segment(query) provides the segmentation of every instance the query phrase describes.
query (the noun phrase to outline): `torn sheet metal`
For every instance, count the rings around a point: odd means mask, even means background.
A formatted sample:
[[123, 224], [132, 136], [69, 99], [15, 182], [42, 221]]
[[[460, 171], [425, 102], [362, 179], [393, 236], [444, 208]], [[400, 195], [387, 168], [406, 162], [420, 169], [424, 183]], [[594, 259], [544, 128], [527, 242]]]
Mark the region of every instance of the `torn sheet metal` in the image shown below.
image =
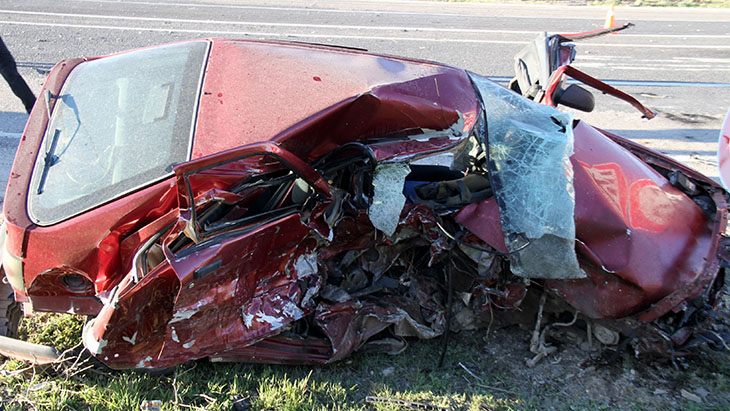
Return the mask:
[[479, 237], [483, 241], [501, 253], [508, 253], [505, 243], [500, 217], [499, 211], [496, 199], [492, 198], [488, 200], [471, 204], [463, 208], [456, 214], [455, 219], [457, 222]]
[[427, 278], [418, 279], [414, 278], [409, 287], [416, 299], [389, 296], [376, 300], [353, 300], [329, 303], [324, 302], [319, 305], [315, 314], [316, 322], [326, 335], [333, 347], [333, 355], [330, 361], [335, 361], [343, 358], [366, 343], [371, 338], [385, 329], [391, 328], [393, 335], [403, 337], [413, 337], [428, 339], [442, 335], [445, 329], [445, 312], [441, 301], [436, 301], [430, 295], [434, 290]]

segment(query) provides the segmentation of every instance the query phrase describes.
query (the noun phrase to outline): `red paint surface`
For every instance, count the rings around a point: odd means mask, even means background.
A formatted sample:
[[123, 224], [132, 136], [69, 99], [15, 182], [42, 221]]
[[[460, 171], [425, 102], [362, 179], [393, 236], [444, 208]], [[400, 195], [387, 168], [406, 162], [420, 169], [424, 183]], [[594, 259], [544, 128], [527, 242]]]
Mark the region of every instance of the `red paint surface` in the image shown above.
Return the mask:
[[[7, 248], [14, 256], [25, 257], [25, 250], [23, 245], [25, 230], [33, 226], [26, 214], [27, 188], [30, 183], [31, 174], [48, 121], [48, 112], [49, 108], [43, 98], [39, 98], [34, 106], [22, 135], [20, 144], [17, 151], [6, 190], [3, 204], [5, 220], [8, 227]], [[40, 97], [48, 90], [54, 95], [58, 94], [67, 76], [74, 67], [85, 60], [78, 58], [61, 61], [56, 64], [49, 75], [39, 95]], [[55, 101], [51, 99], [51, 110]]]
[[504, 235], [502, 228], [498, 206], [495, 197], [483, 202], [471, 204], [465, 207], [455, 216], [455, 220], [477, 236], [483, 241], [498, 251], [504, 253], [508, 253], [504, 240]]
[[[471, 129], [478, 107], [475, 93], [466, 73], [462, 70], [434, 63], [373, 55], [358, 51], [303, 45], [229, 40], [215, 40], [211, 50], [203, 90], [210, 95], [202, 95], [192, 158], [200, 157], [251, 143], [273, 139], [308, 162], [347, 142], [382, 136], [415, 128], [446, 129], [457, 119], [456, 111], [473, 122], [464, 129]], [[216, 104], [212, 95], [220, 92], [228, 92], [225, 105]], [[312, 87], [314, 74], [323, 81]], [[289, 143], [287, 138], [297, 135], [296, 141]]]
[[561, 84], [564, 75], [571, 77], [606, 94], [611, 95], [625, 101], [630, 104], [643, 114], [644, 118], [651, 119], [657, 115], [633, 97], [611, 86], [568, 65], [564, 65], [557, 68], [551, 75], [551, 80], [546, 90], [544, 97], [544, 104], [556, 106], [552, 99], [552, 97], [557, 89]]
[[713, 239], [713, 221], [709, 221], [693, 201], [671, 185], [666, 179], [626, 150], [586, 124], [580, 123], [575, 129], [575, 153], [572, 159], [574, 169], [576, 237], [588, 249], [583, 252], [578, 248], [584, 270], [590, 275], [587, 279], [563, 281], [559, 280], [547, 281], [548, 286], [556, 291], [575, 307], [593, 318], [618, 318], [636, 313], [695, 280], [702, 274]]

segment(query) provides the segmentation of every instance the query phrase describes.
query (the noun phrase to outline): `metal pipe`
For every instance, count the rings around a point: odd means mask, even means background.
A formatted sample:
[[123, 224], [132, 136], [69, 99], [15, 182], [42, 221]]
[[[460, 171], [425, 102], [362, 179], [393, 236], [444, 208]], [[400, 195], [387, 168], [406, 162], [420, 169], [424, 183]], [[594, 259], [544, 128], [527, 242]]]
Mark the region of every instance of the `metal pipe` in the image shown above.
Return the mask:
[[35, 365], [40, 365], [54, 362], [58, 359], [59, 355], [56, 349], [52, 347], [38, 344], [31, 343], [24, 341], [3, 336], [0, 336], [0, 354], [9, 358], [30, 362]]

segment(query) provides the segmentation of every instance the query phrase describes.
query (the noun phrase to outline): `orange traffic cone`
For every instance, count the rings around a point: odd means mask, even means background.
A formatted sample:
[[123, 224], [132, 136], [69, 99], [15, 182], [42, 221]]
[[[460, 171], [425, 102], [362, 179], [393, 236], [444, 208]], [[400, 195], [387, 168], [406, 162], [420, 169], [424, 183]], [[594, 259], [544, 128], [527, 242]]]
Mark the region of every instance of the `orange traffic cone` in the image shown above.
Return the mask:
[[603, 28], [605, 29], [610, 28], [614, 26], [614, 17], [615, 19], [614, 11], [615, 3], [611, 1], [608, 12], [606, 16]]

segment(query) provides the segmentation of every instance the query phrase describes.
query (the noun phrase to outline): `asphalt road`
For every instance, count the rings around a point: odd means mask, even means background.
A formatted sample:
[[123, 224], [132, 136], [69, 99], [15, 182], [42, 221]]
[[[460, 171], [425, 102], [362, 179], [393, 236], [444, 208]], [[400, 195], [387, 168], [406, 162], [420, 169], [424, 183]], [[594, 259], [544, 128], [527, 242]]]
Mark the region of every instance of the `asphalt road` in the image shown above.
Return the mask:
[[[101, 55], [155, 44], [200, 37], [256, 38], [333, 44], [364, 48], [374, 52], [440, 61], [501, 80], [512, 75], [513, 55], [540, 32], [563, 33], [582, 32], [602, 27], [608, 7], [464, 3], [421, 1], [355, 1], [139, 0], [0, 0], [0, 33], [18, 61], [21, 73], [37, 93], [47, 71], [57, 61], [66, 57]], [[598, 96], [596, 112], [576, 116], [663, 151], [716, 179], [715, 164], [716, 140], [722, 120], [730, 105], [730, 9], [662, 8], [616, 7], [616, 23], [633, 22], [636, 26], [628, 32], [580, 42], [575, 66], [596, 77], [616, 82], [629, 82], [621, 87], [661, 113], [657, 119], [646, 121], [628, 105], [611, 97]], [[27, 116], [5, 83], [0, 82], [0, 182], [3, 186]]]

